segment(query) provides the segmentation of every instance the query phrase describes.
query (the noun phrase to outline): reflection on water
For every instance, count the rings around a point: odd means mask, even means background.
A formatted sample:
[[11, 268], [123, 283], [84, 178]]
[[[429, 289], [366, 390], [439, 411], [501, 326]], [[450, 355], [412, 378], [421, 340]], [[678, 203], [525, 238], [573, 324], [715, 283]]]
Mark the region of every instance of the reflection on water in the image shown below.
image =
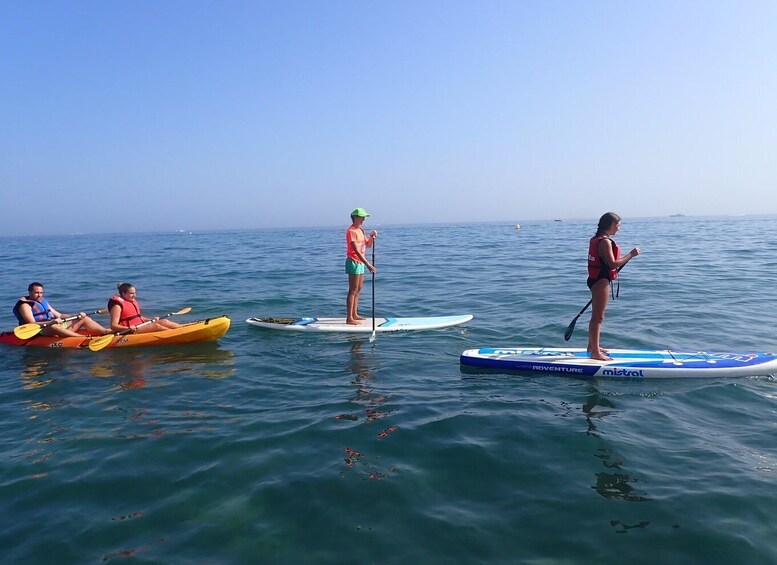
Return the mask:
[[137, 548], [117, 550], [117, 551], [104, 555], [102, 559], [103, 562], [107, 562], [115, 558], [123, 558], [137, 556], [138, 554], [146, 552], [153, 548], [151, 546], [157, 545], [166, 541], [165, 538], [160, 538], [148, 543], [147, 543]]
[[48, 351], [42, 351], [30, 348], [23, 350], [23, 356], [20, 377], [23, 383], [24, 389], [33, 389], [47, 386], [52, 383], [54, 379], [49, 374], [53, 372], [54, 368], [50, 366], [51, 356], [45, 354], [50, 353], [55, 356], [59, 354], [59, 351], [50, 352]]
[[[609, 523], [616, 529], [616, 533], [628, 533], [628, 530], [636, 528], [646, 528], [651, 522], [645, 521], [641, 521], [636, 524], [630, 525], [624, 523], [618, 520], [613, 520]], [[672, 527], [677, 527], [676, 525]]]
[[[46, 478], [66, 440], [89, 441], [110, 437], [122, 439], [154, 438], [172, 434], [190, 434], [208, 425], [208, 417], [183, 403], [168, 404], [157, 401], [158, 397], [129, 396], [123, 397], [121, 393], [138, 390], [155, 381], [170, 380], [161, 378], [173, 374], [177, 380], [200, 377], [222, 379], [234, 375], [234, 355], [231, 351], [220, 349], [218, 344], [198, 344], [176, 349], [108, 349], [97, 353], [86, 350], [66, 351], [28, 348], [9, 357], [7, 368], [19, 374], [23, 389], [36, 391], [21, 401], [29, 424], [25, 436], [19, 438], [21, 449], [9, 456], [23, 461], [29, 465], [29, 478]], [[93, 411], [81, 412], [83, 404], [91, 405], [95, 398], [105, 401], [103, 414], [120, 414], [124, 417], [110, 425], [94, 425]]]
[[596, 427], [595, 423], [596, 419], [607, 417], [616, 411], [610, 409], [615, 408], [615, 404], [608, 398], [602, 395], [595, 388], [597, 384], [593, 383], [594, 392], [588, 396], [587, 400], [582, 407], [583, 413], [585, 414], [588, 427], [587, 434], [596, 436]]
[[[644, 491], [639, 490], [633, 486], [640, 481], [624, 471], [625, 462], [611, 447], [599, 447], [593, 456], [601, 461], [606, 470], [594, 473], [595, 481], [591, 488], [602, 497], [612, 500], [622, 500], [630, 502], [642, 502], [650, 500]], [[582, 407], [587, 423], [587, 434], [599, 438], [603, 436], [597, 431], [596, 422], [617, 412], [617, 407], [612, 400], [598, 391], [596, 382], [592, 382], [592, 391]], [[614, 528], [616, 533], [624, 534], [634, 528], [646, 528], [651, 522], [642, 520], [636, 524], [630, 525], [618, 520], [610, 520], [610, 525]]]
[[[620, 456], [608, 447], [599, 447], [594, 456], [602, 461], [602, 465], [608, 470], [601, 472], [595, 473], [596, 480], [592, 488], [603, 497], [610, 499], [620, 499], [630, 501], [644, 501], [649, 499], [642, 495], [646, 494], [634, 488], [631, 484], [639, 482], [623, 471], [624, 462]], [[596, 383], [592, 384], [593, 391], [588, 397], [582, 408], [588, 425], [587, 434], [597, 437], [602, 437], [598, 434], [595, 421], [616, 413], [616, 407], [615, 403], [596, 389]]]
[[[392, 410], [384, 410], [384, 405], [389, 398], [376, 390], [374, 374], [377, 368], [374, 362], [374, 357], [367, 355], [366, 351], [375, 351], [370, 348], [366, 350], [364, 346], [367, 342], [364, 338], [353, 337], [347, 369], [354, 377], [351, 383], [355, 388], [355, 395], [349, 402], [363, 407], [364, 417], [362, 424], [369, 425], [391, 414]], [[345, 446], [345, 463], [348, 468], [361, 467], [360, 474], [366, 479], [382, 479], [388, 476], [384, 469], [378, 468], [364, 452]], [[371, 430], [367, 441], [375, 441], [375, 438], [384, 439], [397, 430], [397, 426], [388, 426], [373, 435], [375, 431]], [[357, 422], [361, 417], [357, 414], [341, 414], [335, 417], [340, 420]], [[390, 467], [387, 472], [396, 472], [396, 467]]]
[[231, 351], [222, 349], [217, 343], [204, 343], [175, 348], [126, 348], [106, 349], [96, 353], [85, 350], [71, 351], [24, 349], [20, 374], [24, 387], [30, 389], [48, 386], [64, 375], [76, 377], [84, 376], [119, 379], [118, 387], [126, 391], [146, 386], [148, 378], [156, 375], [177, 374], [223, 379], [235, 375], [234, 355]]

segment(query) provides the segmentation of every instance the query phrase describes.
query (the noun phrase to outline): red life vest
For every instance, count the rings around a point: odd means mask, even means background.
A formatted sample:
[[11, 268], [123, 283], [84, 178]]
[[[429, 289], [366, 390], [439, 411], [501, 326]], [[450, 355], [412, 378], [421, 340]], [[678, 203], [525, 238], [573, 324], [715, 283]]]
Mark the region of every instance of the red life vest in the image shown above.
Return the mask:
[[110, 309], [113, 304], [119, 304], [121, 307], [121, 312], [118, 324], [129, 328], [130, 327], [138, 324], [143, 321], [139, 304], [136, 300], [127, 300], [122, 298], [118, 295], [114, 295], [108, 302], [108, 308]]
[[599, 254], [599, 244], [601, 240], [605, 239], [609, 240], [612, 246], [613, 254], [616, 261], [620, 258], [620, 249], [616, 242], [605, 235], [599, 235], [591, 238], [589, 242], [588, 261], [588, 270], [589, 278], [596, 280], [603, 279], [614, 280], [618, 277], [618, 272], [616, 268], [610, 268], [604, 262]]

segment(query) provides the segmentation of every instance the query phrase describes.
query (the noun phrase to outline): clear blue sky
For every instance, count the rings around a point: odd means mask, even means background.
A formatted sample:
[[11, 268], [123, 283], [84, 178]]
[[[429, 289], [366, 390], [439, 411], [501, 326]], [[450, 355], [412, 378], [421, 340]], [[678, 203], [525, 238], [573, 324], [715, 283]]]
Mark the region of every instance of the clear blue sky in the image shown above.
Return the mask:
[[38, 1], [4, 1], [0, 7], [0, 235], [345, 225], [352, 207], [366, 207], [374, 224], [593, 218], [612, 208], [623, 216], [705, 215], [777, 212], [777, 2], [655, 1], [336, 1]]

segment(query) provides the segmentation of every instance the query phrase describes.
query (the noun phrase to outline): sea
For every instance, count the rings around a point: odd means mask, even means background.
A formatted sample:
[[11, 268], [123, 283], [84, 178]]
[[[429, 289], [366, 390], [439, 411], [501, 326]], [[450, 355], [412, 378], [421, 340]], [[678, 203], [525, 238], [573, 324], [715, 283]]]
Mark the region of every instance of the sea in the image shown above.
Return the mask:
[[[233, 326], [218, 343], [140, 349], [60, 350], [0, 345], [0, 560], [14, 564], [160, 563], [165, 564], [377, 564], [777, 563], [777, 378], [769, 375], [739, 379], [587, 380], [560, 375], [478, 373], [460, 368], [459, 353], [473, 347], [586, 345], [590, 310], [580, 317], [569, 343], [563, 332], [591, 296], [586, 286], [586, 252], [597, 218], [582, 220], [416, 225], [364, 225], [380, 232], [374, 250], [377, 276], [366, 275], [359, 313], [380, 316], [475, 315], [466, 325], [439, 330], [356, 336], [271, 331], [244, 323], [251, 316], [343, 316], [345, 311], [344, 226], [317, 228], [0, 238], [0, 327], [9, 332], [16, 324], [10, 310], [31, 281], [41, 281], [54, 308], [66, 313], [102, 309], [120, 281], [133, 283], [146, 315], [193, 309], [178, 322], [228, 314]], [[743, 352], [777, 350], [777, 217], [624, 217], [616, 239], [625, 252], [638, 245], [642, 252], [621, 271], [619, 298], [610, 302], [602, 334], [603, 347]]]

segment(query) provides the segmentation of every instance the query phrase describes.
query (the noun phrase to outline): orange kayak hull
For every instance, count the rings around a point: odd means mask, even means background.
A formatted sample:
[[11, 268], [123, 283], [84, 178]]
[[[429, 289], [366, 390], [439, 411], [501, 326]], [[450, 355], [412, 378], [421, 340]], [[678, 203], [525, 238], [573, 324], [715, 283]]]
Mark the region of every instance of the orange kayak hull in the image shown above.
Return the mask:
[[[231, 325], [228, 316], [221, 316], [188, 323], [177, 328], [156, 332], [129, 334], [117, 337], [105, 348], [164, 346], [216, 341], [225, 334]], [[0, 333], [0, 343], [16, 346], [43, 347], [55, 349], [66, 348], [80, 349], [87, 348], [93, 336], [73, 337], [55, 337], [38, 335], [26, 340], [19, 339], [11, 331]]]

